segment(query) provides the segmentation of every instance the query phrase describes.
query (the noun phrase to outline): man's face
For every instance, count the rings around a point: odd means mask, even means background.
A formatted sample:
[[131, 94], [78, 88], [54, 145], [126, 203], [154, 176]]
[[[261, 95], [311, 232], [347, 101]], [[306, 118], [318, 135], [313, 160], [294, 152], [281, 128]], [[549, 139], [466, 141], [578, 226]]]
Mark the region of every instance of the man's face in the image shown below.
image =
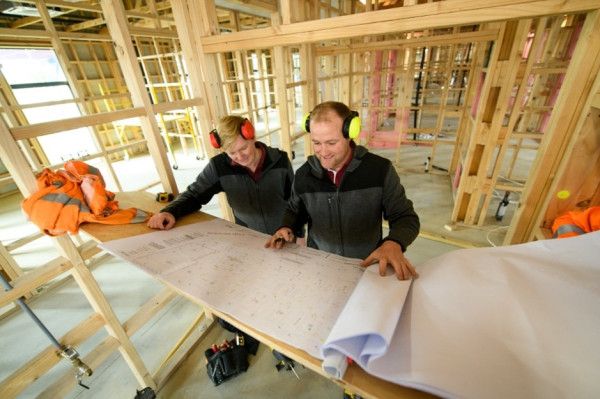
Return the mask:
[[236, 139], [226, 151], [228, 155], [232, 160], [240, 165], [248, 168], [253, 169], [256, 165], [260, 159], [260, 154], [259, 150], [255, 146], [255, 140], [253, 139], [248, 140], [243, 138], [241, 135], [238, 135]]
[[320, 162], [323, 168], [338, 171], [344, 164], [350, 152], [350, 139], [344, 138], [342, 131], [343, 123], [343, 119], [334, 112], [332, 110], [327, 116], [326, 120], [314, 121], [310, 121], [310, 134], [313, 145], [313, 149], [316, 156]]

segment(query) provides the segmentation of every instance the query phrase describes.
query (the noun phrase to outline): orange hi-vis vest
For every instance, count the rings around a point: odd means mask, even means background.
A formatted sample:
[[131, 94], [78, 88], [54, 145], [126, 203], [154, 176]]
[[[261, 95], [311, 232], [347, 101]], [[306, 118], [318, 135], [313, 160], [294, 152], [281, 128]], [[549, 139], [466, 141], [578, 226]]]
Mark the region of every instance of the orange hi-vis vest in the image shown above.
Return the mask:
[[80, 223], [91, 222], [107, 224], [116, 224], [139, 223], [147, 221], [152, 214], [135, 208], [123, 209], [118, 209], [118, 201], [114, 200], [114, 193], [106, 190], [104, 179], [98, 169], [80, 161], [70, 161], [64, 164], [64, 168], [53, 172], [49, 169], [44, 169], [37, 179], [38, 189], [34, 194], [22, 201], [21, 207], [31, 221], [38, 226], [43, 233], [52, 236], [61, 235], [66, 233], [77, 234]]
[[553, 238], [564, 238], [578, 235], [600, 230], [600, 206], [591, 207], [584, 211], [570, 211], [556, 218], [555, 219], [552, 226]]

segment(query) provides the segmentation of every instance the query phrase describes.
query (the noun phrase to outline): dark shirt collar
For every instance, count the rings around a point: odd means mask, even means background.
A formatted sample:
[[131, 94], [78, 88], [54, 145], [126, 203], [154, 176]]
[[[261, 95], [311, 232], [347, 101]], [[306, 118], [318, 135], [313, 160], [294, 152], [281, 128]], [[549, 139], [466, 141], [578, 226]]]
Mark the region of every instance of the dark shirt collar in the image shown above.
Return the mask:
[[354, 156], [354, 152], [355, 146], [351, 145], [355, 142], [351, 141], [350, 148], [351, 150], [350, 155], [347, 160], [344, 164], [337, 172], [329, 169], [326, 170], [327, 174], [336, 187], [339, 188], [341, 181], [342, 178], [348, 166], [352, 160]]

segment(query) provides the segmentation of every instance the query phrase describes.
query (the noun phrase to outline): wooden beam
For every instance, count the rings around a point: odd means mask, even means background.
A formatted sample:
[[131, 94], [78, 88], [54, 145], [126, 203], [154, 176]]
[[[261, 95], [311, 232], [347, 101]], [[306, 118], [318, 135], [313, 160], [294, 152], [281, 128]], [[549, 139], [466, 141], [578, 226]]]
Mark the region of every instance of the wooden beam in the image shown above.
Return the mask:
[[544, 214], [550, 201], [555, 201], [554, 197], [558, 182], [555, 178], [556, 174], [562, 163], [569, 162], [575, 140], [575, 135], [579, 134], [593, 99], [598, 91], [600, 68], [600, 10], [588, 13], [581, 33], [562, 86], [570, 89], [560, 91], [538, 153], [530, 174], [539, 178], [530, 179], [526, 182], [525, 189], [504, 241], [504, 245], [525, 242], [532, 237], [543, 221]]
[[[205, 35], [216, 34], [219, 30], [214, 0], [207, 0], [201, 4], [193, 0], [172, 0], [173, 12], [178, 28], [183, 54], [187, 64], [195, 66], [189, 69], [191, 84], [194, 95], [204, 99], [204, 106], [198, 109], [198, 112], [204, 143], [210, 143], [209, 133], [214, 127], [220, 116], [225, 116], [226, 105], [222, 93], [217, 56], [213, 54], [205, 55], [198, 38]], [[225, 194], [221, 193], [217, 196], [222, 218], [230, 221], [234, 221], [233, 212], [227, 202]], [[217, 154], [217, 150], [210, 146], [206, 146], [206, 153], [211, 157]]]
[[70, 261], [65, 258], [59, 257], [44, 265], [38, 267], [31, 271], [26, 273], [12, 281], [11, 284], [13, 288], [11, 290], [0, 293], [0, 308], [36, 289], [38, 287], [69, 270], [72, 266]]
[[132, 36], [146, 36], [158, 38], [177, 38], [178, 36], [177, 31], [166, 29], [141, 28], [130, 28], [129, 31]]
[[19, 147], [15, 141], [4, 118], [0, 118], [0, 158], [7, 169], [10, 173], [24, 197], [32, 195], [37, 189], [37, 183], [35, 178], [28, 163]]
[[[136, 313], [123, 323], [123, 327], [129, 337], [131, 337], [171, 302], [177, 295], [171, 288], [165, 288], [157, 294], [143, 305]], [[101, 342], [83, 358], [83, 362], [93, 369], [95, 369], [111, 355], [118, 347], [118, 343], [114, 338], [109, 336]], [[71, 371], [65, 373], [52, 384], [45, 389], [44, 392], [36, 399], [52, 399], [60, 397], [66, 397], [69, 392], [76, 386], [76, 382]], [[157, 381], [157, 388], [161, 387]], [[180, 354], [179, 359], [184, 356]], [[159, 380], [153, 377], [155, 381]]]
[[31, 39], [35, 38], [36, 39], [50, 39], [51, 35], [49, 32], [42, 30], [36, 30], [5, 28], [0, 28], [0, 37], [7, 38], [12, 38], [17, 37], [20, 39], [30, 38]]
[[[21, 276], [23, 276], [24, 272], [14, 259], [5, 246], [0, 242], [0, 274], [2, 274], [6, 277], [7, 276], [10, 283], [14, 288], [14, 281]], [[3, 299], [3, 293], [0, 293], [0, 308], [3, 308], [2, 302], [6, 300], [7, 304], [13, 301]], [[20, 294], [22, 295], [16, 295], [14, 299], [18, 298], [24, 295], [28, 295], [27, 291]], [[5, 292], [12, 293], [13, 289]]]
[[[77, 75], [75, 67], [69, 58], [67, 50], [64, 41], [59, 38], [57, 31], [52, 19], [49, 14], [44, 0], [39, 0], [36, 5], [42, 22], [46, 31], [51, 35], [50, 40], [58, 62], [65, 75], [67, 81], [75, 99], [81, 99], [85, 96], [83, 87], [78, 82]], [[100, 135], [96, 126], [90, 126], [88, 129], [90, 139], [93, 141], [95, 147], [99, 149], [103, 149], [102, 141]], [[82, 102], [75, 102], [76, 105], [81, 115], [88, 115], [88, 109]], [[108, 165], [114, 177], [114, 172], [110, 163]]]
[[209, 319], [203, 310], [178, 343], [167, 356], [163, 362], [153, 374], [153, 377], [159, 389], [166, 383], [184, 361], [187, 356], [210, 331], [217, 323], [213, 320]]
[[[0, 383], [0, 397], [5, 398], [14, 398], [31, 384], [37, 380], [45, 373], [61, 361], [61, 357], [57, 353], [57, 349], [53, 346], [49, 346], [32, 359], [16, 370], [12, 373]], [[88, 339], [102, 327], [104, 321], [100, 314], [93, 313], [83, 321], [60, 338], [59, 342], [76, 348]], [[70, 376], [73, 380], [73, 375]]]
[[145, 114], [140, 117], [142, 130], [162, 184], [164, 190], [176, 195], [178, 191], [177, 185], [170, 167], [166, 149], [163, 143], [158, 124], [152, 110], [152, 104], [147, 92], [131, 40], [131, 36], [124, 13], [122, 1], [114, 0], [102, 0], [101, 4], [110, 34], [113, 39], [116, 52], [134, 106], [144, 108]]
[[119, 344], [119, 349], [123, 357], [141, 386], [149, 386], [154, 389], [156, 386], [143, 362], [125, 331], [119, 320], [81, 256], [73, 244], [69, 236], [63, 235], [54, 238], [62, 254], [73, 262], [72, 275], [81, 288], [83, 293], [91, 305], [95, 312], [101, 314], [105, 321], [105, 327], [111, 337], [113, 337]]
[[318, 47], [315, 52], [317, 56], [335, 55], [349, 53], [362, 52], [378, 50], [386, 50], [404, 48], [414, 48], [426, 46], [439, 46], [469, 42], [483, 42], [497, 40], [499, 30], [495, 29], [485, 29], [473, 32], [454, 33], [432, 36], [420, 37], [405, 39], [381, 40], [383, 41], [353, 43], [348, 45], [340, 44], [333, 46], [328, 46]]
[[214, 2], [216, 6], [220, 8], [229, 9], [246, 13], [250, 15], [255, 15], [267, 18], [273, 13], [278, 11], [278, 0], [252, 0], [251, 2], [247, 0], [226, 0], [228, 1], [215, 0]]
[[[101, 12], [101, 8], [97, 5], [90, 4], [90, 2], [65, 1], [61, 0], [49, 0], [44, 2], [47, 6], [78, 10], [92, 12]], [[16, 0], [20, 3], [33, 5], [37, 4], [38, 0]]]
[[[493, 197], [493, 185], [497, 180], [500, 169], [495, 169], [490, 179], [488, 172], [489, 168], [494, 166], [493, 159], [501, 157], [504, 153], [500, 148], [500, 155], [494, 153], [502, 142], [500, 136], [503, 131], [504, 116], [507, 112], [518, 72], [523, 49], [531, 21], [522, 20], [518, 21], [508, 21], [499, 55], [498, 69], [493, 72], [492, 93], [497, 93], [497, 97], [493, 101], [490, 96], [486, 105], [492, 106], [493, 114], [490, 120], [489, 129], [486, 129], [485, 146], [482, 162], [483, 167], [478, 170], [476, 188], [472, 193], [478, 202], [483, 196], [483, 203], [482, 210], [473, 212], [471, 220], [468, 214], [465, 220], [470, 223], [477, 219], [477, 212], [479, 212], [478, 225], [483, 225], [487, 215], [486, 211]], [[477, 208], [473, 202], [470, 209]]]
[[[287, 90], [285, 86], [286, 76], [286, 64], [285, 49], [281, 46], [275, 46], [273, 50], [274, 64], [274, 73], [277, 81], [276, 88], [276, 97], [279, 104], [279, 120], [281, 128], [280, 133], [280, 138], [281, 148], [288, 153], [288, 156], [291, 161], [292, 157], [292, 153], [290, 137], [290, 127], [289, 123], [290, 119], [287, 94]], [[272, 23], [275, 27], [280, 25], [279, 15], [277, 13], [273, 13], [271, 18]]]
[[130, 118], [146, 116], [146, 111], [142, 108], [130, 108], [132, 109], [114, 111], [100, 114], [95, 114], [63, 119], [59, 121], [53, 121], [45, 122], [12, 128], [11, 131], [15, 140], [22, 140], [65, 131], [117, 121]]
[[505, 0], [474, 1], [469, 0], [450, 0], [444, 1], [350, 15], [328, 18], [326, 23], [321, 20], [315, 20], [252, 30], [202, 38], [204, 53], [218, 53], [229, 51], [291, 45], [337, 39], [418, 30], [439, 28], [525, 18], [532, 18], [540, 16], [592, 11], [599, 8], [597, 0], [531, 0], [527, 1]]

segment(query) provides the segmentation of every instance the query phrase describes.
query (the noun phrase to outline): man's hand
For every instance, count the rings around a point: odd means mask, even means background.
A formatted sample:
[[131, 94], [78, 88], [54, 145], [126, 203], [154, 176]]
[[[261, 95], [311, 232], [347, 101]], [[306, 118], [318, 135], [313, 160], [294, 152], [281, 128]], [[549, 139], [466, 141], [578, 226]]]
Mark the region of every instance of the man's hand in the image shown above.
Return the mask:
[[400, 245], [393, 241], [383, 241], [383, 244], [370, 254], [366, 259], [361, 262], [360, 266], [365, 267], [377, 262], [379, 263], [379, 272], [381, 276], [385, 276], [386, 267], [389, 263], [394, 268], [396, 276], [400, 280], [406, 280], [418, 277], [418, 274], [408, 259], [405, 258]]
[[175, 218], [171, 213], [165, 212], [160, 212], [162, 213], [155, 214], [148, 220], [147, 225], [149, 227], [155, 229], [168, 230], [174, 226], [175, 222]]
[[294, 239], [294, 235], [291, 229], [286, 227], [283, 227], [276, 231], [274, 235], [265, 243], [265, 248], [273, 247], [279, 249], [283, 246], [285, 242], [290, 242]]

